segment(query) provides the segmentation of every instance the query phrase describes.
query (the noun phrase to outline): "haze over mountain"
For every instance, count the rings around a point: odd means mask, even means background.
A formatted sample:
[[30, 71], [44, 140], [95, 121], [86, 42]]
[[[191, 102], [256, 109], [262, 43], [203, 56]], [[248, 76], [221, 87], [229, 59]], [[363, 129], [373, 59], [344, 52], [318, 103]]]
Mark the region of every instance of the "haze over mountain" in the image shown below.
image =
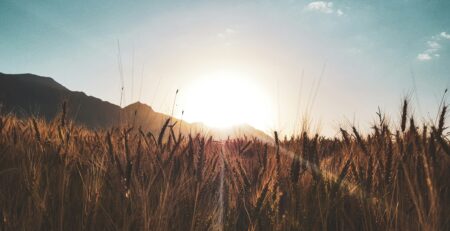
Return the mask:
[[272, 139], [267, 134], [248, 125], [243, 125], [225, 129], [220, 129], [210, 128], [200, 123], [189, 123], [155, 111], [148, 105], [138, 102], [129, 105], [123, 108], [119, 106], [78, 91], [71, 91], [51, 78], [39, 76], [31, 74], [8, 74], [0, 73], [0, 113], [13, 113], [21, 117], [35, 116], [49, 121], [55, 118], [61, 112], [63, 103], [66, 102], [67, 108], [67, 117], [76, 123], [91, 129], [107, 129], [118, 125], [119, 123], [131, 126], [141, 127], [145, 131], [149, 131], [153, 133], [158, 133], [165, 121], [170, 118], [172, 124], [177, 123], [174, 130], [186, 133], [199, 133], [212, 136], [216, 139], [225, 139], [240, 136], [254, 137], [265, 140]]

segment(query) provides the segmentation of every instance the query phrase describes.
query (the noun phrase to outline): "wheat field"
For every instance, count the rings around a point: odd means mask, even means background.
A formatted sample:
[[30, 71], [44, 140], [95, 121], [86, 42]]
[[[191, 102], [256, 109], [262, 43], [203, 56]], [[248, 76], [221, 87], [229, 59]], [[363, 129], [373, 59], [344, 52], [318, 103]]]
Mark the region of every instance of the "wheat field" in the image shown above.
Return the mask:
[[245, 137], [220, 141], [194, 134], [180, 134], [168, 119], [157, 135], [129, 126], [120, 126], [104, 131], [93, 131], [74, 124], [66, 119], [64, 113], [51, 122], [33, 118], [20, 119], [12, 115], [0, 116], [0, 230], [450, 230], [450, 144], [446, 135], [445, 119], [447, 107], [443, 106], [439, 111], [440, 116], [435, 124], [418, 125], [409, 113], [408, 102], [404, 101], [398, 124], [391, 124], [380, 112], [371, 132], [359, 132], [355, 127], [342, 129], [340, 137], [326, 138], [306, 131], [297, 136], [280, 140], [276, 132], [274, 142], [265, 142]]

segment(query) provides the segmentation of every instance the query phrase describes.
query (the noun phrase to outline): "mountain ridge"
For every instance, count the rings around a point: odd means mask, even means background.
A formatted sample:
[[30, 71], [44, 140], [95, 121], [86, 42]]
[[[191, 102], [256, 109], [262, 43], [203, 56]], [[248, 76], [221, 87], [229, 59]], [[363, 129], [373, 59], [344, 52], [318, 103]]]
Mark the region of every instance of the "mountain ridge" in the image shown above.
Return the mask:
[[272, 139], [269, 135], [249, 125], [245, 125], [223, 129], [211, 128], [201, 123], [189, 123], [168, 115], [155, 111], [151, 106], [139, 101], [128, 105], [122, 108], [117, 105], [93, 96], [90, 96], [81, 91], [74, 91], [70, 90], [50, 77], [45, 77], [28, 73], [22, 74], [6, 74], [0, 72], [0, 113], [13, 113], [21, 117], [37, 116], [45, 119], [49, 121], [57, 117], [61, 111], [63, 102], [67, 104], [67, 112], [68, 118], [72, 120], [77, 124], [85, 126], [91, 129], [107, 129], [121, 123], [125, 123], [133, 125], [152, 132], [158, 132], [161, 127], [167, 119], [171, 119], [173, 123], [179, 123], [179, 131], [186, 133], [201, 133], [219, 139], [224, 139], [243, 136], [254, 137], [264, 140]]

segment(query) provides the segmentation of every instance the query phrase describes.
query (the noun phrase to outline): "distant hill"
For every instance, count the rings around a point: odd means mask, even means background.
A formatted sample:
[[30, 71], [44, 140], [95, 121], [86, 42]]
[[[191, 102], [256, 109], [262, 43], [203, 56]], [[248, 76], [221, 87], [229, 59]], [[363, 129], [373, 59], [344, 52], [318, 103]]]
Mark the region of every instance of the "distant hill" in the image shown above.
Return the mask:
[[45, 119], [49, 121], [55, 118], [61, 112], [63, 102], [66, 102], [67, 108], [67, 116], [76, 123], [91, 129], [106, 129], [118, 125], [120, 122], [139, 127], [146, 131], [150, 131], [154, 133], [159, 131], [166, 120], [170, 118], [173, 123], [177, 122], [176, 129], [180, 130], [184, 133], [200, 133], [213, 136], [217, 139], [223, 139], [239, 136], [256, 137], [263, 140], [272, 139], [267, 134], [248, 125], [244, 125], [222, 130], [223, 129], [212, 129], [200, 123], [191, 124], [155, 111], [148, 105], [138, 102], [129, 105], [124, 108], [119, 107], [119, 106], [88, 95], [82, 92], [72, 91], [53, 80], [52, 78], [39, 76], [31, 74], [6, 74], [0, 73], [0, 113], [13, 113], [21, 117], [36, 116]]

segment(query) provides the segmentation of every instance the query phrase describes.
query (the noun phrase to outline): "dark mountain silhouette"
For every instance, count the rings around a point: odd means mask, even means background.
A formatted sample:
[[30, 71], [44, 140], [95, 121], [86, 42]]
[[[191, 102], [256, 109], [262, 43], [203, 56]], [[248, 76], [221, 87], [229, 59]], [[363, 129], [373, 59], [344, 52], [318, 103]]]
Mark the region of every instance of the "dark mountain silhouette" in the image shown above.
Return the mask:
[[238, 126], [227, 129], [216, 129], [210, 128], [200, 123], [191, 124], [155, 111], [149, 106], [139, 102], [131, 104], [123, 108], [116, 105], [85, 94], [82, 92], [72, 91], [66, 88], [49, 77], [43, 77], [31, 74], [6, 74], [0, 73], [0, 113], [13, 113], [20, 117], [24, 117], [35, 116], [50, 121], [59, 115], [62, 110], [62, 104], [65, 102], [67, 106], [67, 117], [76, 123], [91, 129], [108, 129], [121, 123], [141, 128], [146, 131], [150, 131], [154, 133], [159, 131], [166, 120], [171, 118], [171, 124], [177, 123], [175, 129], [184, 133], [201, 133], [205, 135], [210, 135], [218, 139], [232, 138], [238, 136], [256, 137], [263, 140], [272, 139], [267, 134], [252, 127], [247, 125]]
[[31, 116], [31, 115], [44, 118], [51, 121], [61, 111], [63, 102], [67, 102], [67, 114], [69, 118], [80, 124], [84, 125], [90, 128], [105, 128], [117, 123], [121, 109], [119, 106], [101, 100], [92, 96], [88, 96], [82, 92], [77, 92], [69, 90], [52, 79], [48, 77], [42, 77], [30, 74], [20, 74], [14, 75], [4, 74], [0, 74], [0, 102], [2, 105], [2, 113], [11, 112], [22, 117]]

